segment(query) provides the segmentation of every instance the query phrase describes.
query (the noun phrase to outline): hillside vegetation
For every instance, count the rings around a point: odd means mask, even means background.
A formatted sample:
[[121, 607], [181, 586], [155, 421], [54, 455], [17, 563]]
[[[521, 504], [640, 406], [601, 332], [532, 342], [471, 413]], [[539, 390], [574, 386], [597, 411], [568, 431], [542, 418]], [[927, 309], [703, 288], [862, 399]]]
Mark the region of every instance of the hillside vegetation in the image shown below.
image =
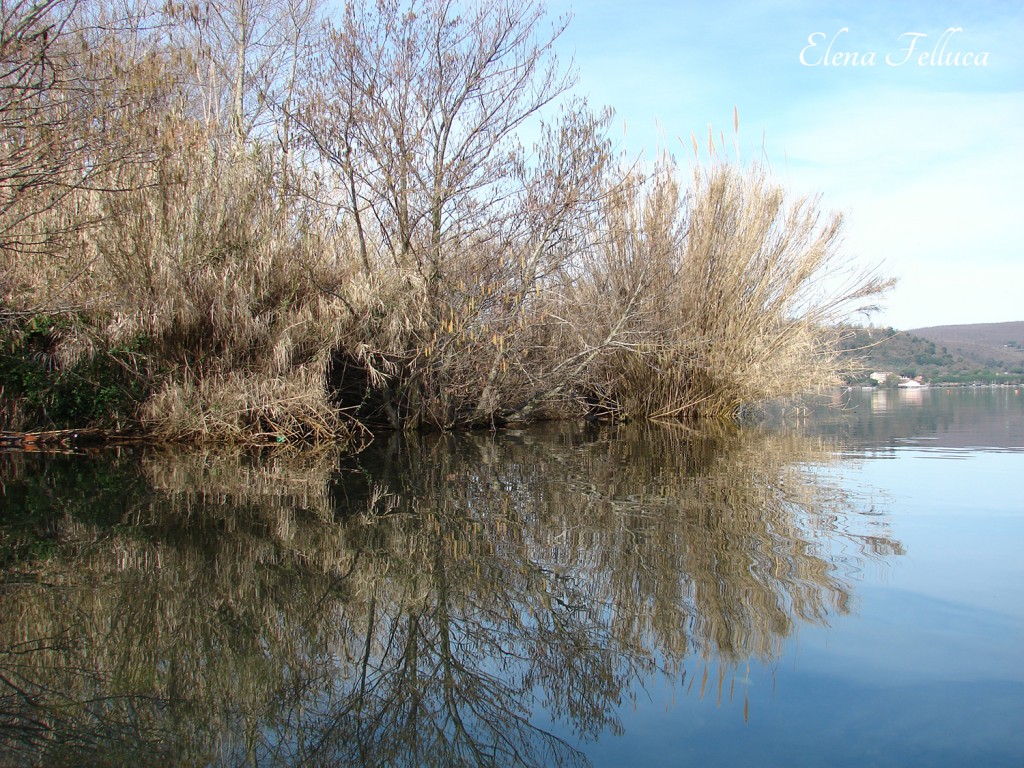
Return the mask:
[[861, 383], [873, 371], [889, 371], [908, 377], [920, 376], [931, 383], [1024, 383], [1024, 322], [939, 326], [900, 331], [889, 328], [850, 328], [843, 342], [844, 356], [850, 366], [858, 366], [847, 374], [847, 381]]
[[822, 212], [816, 200], [792, 200], [760, 169], [729, 162], [720, 152], [725, 139], [710, 135], [692, 172], [683, 173], [669, 154], [647, 168], [617, 154], [606, 132], [613, 114], [572, 95], [573, 73], [554, 58], [553, 44], [566, 26], [526, 0], [353, 0], [340, 7], [312, 0], [224, 4], [153, 4], [137, 0], [23, 0], [4, 5], [0, 35], [0, 428], [13, 429], [100, 424], [132, 428], [170, 440], [276, 441], [356, 439], [374, 429], [484, 427], [556, 416], [626, 419], [729, 416], [747, 402], [788, 394], [833, 375], [837, 322], [872, 303], [886, 282], [847, 266], [838, 249], [842, 219]]

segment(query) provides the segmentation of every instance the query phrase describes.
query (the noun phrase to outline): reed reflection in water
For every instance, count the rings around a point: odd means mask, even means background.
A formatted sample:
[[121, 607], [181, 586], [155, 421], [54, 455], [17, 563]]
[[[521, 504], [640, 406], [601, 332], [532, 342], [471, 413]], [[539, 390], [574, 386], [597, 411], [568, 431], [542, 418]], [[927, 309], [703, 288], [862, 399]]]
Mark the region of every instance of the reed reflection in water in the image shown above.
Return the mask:
[[841, 576], [859, 559], [895, 556], [902, 548], [881, 529], [855, 536], [844, 522], [857, 507], [807, 468], [826, 460], [835, 446], [790, 434], [754, 430], [706, 432], [648, 426], [588, 431], [561, 426], [521, 433], [422, 437], [381, 441], [353, 462], [326, 454], [176, 454], [153, 451], [84, 457], [1, 455], [5, 491], [0, 544], [4, 568], [0, 625], [0, 745], [10, 765], [154, 762], [187, 765], [583, 765], [586, 756], [536, 723], [537, 703], [584, 740], [621, 730], [616, 710], [643, 680], [662, 675], [695, 694], [731, 698], [739, 664], [775, 658], [798, 622], [823, 622], [850, 609], [851, 587]]

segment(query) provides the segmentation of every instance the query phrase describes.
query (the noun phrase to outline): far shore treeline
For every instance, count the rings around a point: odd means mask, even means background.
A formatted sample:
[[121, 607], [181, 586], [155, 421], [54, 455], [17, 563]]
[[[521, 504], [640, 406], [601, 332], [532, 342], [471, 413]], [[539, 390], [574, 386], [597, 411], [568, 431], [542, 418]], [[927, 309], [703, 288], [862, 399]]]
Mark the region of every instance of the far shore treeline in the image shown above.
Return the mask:
[[662, 151], [653, 162], [622, 155], [608, 136], [613, 113], [574, 93], [573, 71], [555, 58], [553, 44], [568, 22], [525, 0], [420, 1], [233, 0], [223, 3], [128, 0], [4, 0], [0, 42], [0, 430], [88, 427], [134, 431], [157, 439], [232, 442], [355, 440], [378, 429], [491, 427], [546, 418], [636, 419], [731, 416], [748, 404], [834, 381], [842, 323], [877, 298], [887, 282], [847, 263], [839, 248], [842, 222], [812, 200], [789, 200], [764, 169], [732, 161], [723, 135], [688, 136], [685, 163]]

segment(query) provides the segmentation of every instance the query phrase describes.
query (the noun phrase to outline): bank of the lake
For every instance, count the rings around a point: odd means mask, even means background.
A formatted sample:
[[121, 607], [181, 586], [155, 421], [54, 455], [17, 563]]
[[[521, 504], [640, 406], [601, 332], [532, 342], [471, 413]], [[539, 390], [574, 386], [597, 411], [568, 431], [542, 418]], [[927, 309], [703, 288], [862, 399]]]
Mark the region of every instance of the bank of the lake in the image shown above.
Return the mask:
[[[889, 282], [842, 251], [842, 217], [815, 200], [794, 198], [762, 167], [741, 162], [710, 143], [707, 160], [692, 165], [661, 150], [650, 164], [623, 155], [615, 143], [611, 109], [593, 107], [573, 91], [574, 71], [553, 52], [566, 23], [548, 19], [537, 2], [403, 4], [354, 0], [341, 7], [304, 0], [250, 4], [224, 15], [216, 5], [130, 3], [114, 20], [99, 1], [15, 3], [2, 19], [0, 75], [0, 217], [0, 429], [12, 431], [132, 427], [155, 439], [192, 444], [289, 442], [358, 444], [368, 431], [485, 428], [557, 418], [639, 420], [730, 416], [745, 405], [832, 379], [839, 324], [877, 302]], [[245, 45], [253, 29], [278, 40], [276, 45]]]

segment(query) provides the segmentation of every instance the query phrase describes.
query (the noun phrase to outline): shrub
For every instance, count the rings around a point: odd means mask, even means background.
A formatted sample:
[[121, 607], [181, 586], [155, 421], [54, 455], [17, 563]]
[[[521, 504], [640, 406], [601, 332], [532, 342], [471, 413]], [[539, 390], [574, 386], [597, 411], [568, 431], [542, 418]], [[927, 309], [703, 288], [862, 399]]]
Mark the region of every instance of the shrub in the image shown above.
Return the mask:
[[624, 417], [662, 418], [697, 414], [734, 415], [742, 405], [833, 384], [839, 341], [838, 323], [883, 291], [888, 283], [870, 274], [848, 271], [838, 248], [842, 219], [821, 214], [816, 200], [787, 201], [781, 188], [770, 182], [762, 169], [720, 163], [695, 170], [691, 189], [682, 197], [672, 164], [663, 165], [649, 180], [627, 179], [609, 199], [604, 218], [607, 229], [597, 253], [569, 299], [569, 304], [595, 307], [584, 344], [588, 349], [600, 349], [580, 385], [601, 411]]
[[0, 389], [5, 403], [0, 411], [0, 424], [4, 429], [19, 430], [30, 427], [43, 427], [56, 429], [89, 427], [118, 428], [135, 423], [138, 407], [148, 394], [148, 380], [136, 367], [146, 345], [145, 338], [130, 339], [122, 345], [99, 348], [69, 360], [66, 353], [75, 346], [71, 340], [81, 332], [81, 319], [65, 316], [36, 315], [5, 324], [0, 339]]

